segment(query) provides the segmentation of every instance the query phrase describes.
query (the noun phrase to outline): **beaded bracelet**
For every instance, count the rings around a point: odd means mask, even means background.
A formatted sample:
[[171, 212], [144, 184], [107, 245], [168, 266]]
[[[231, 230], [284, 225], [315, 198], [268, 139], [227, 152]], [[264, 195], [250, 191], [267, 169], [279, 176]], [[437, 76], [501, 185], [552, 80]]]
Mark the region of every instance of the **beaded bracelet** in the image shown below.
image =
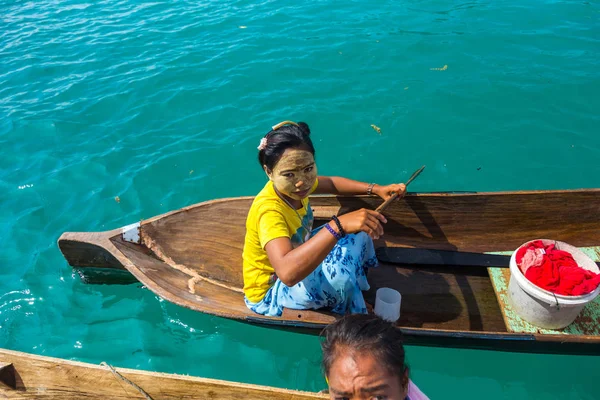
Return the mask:
[[337, 225], [339, 232], [339, 233], [341, 236], [342, 237], [346, 236], [346, 233], [343, 228], [337, 216], [333, 214], [332, 218], [336, 225]]
[[343, 237], [342, 236], [342, 235], [336, 232], [335, 231], [329, 224], [325, 224], [326, 229], [338, 240]]
[[375, 185], [375, 183], [370, 183], [368, 186], [366, 193], [366, 194], [370, 196], [371, 194], [372, 196], [372, 192]]

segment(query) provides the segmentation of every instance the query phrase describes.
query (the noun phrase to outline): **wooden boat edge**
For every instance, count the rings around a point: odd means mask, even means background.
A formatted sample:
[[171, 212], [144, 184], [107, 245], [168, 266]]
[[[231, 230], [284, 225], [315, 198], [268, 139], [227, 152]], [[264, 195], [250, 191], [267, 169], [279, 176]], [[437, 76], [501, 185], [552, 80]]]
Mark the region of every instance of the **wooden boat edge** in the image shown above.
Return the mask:
[[[0, 365], [6, 366], [12, 364], [16, 377], [16, 388], [9, 390], [7, 385], [2, 391], [2, 398], [12, 399], [50, 397], [61, 395], [65, 398], [130, 398], [140, 396], [135, 389], [113, 375], [110, 369], [104, 366], [57, 358], [37, 355], [0, 348]], [[223, 398], [296, 399], [322, 399], [328, 397], [323, 394], [199, 377], [115, 367], [117, 372], [138, 385], [154, 398], [182, 398], [186, 394], [202, 398], [202, 392], [209, 399], [222, 392]], [[174, 392], [169, 394], [169, 388]]]
[[[109, 239], [113, 237], [121, 234], [121, 229], [116, 230], [101, 232], [98, 233], [98, 242], [94, 244], [96, 245], [94, 250], [101, 252], [101, 257], [108, 255], [118, 261], [120, 268], [129, 272], [140, 282], [153, 292], [162, 298], [177, 305], [197, 311], [208, 313], [218, 316], [235, 319], [243, 319], [238, 315], [217, 310], [207, 310], [190, 303], [185, 302], [150, 279], [130, 260], [120, 251], [116, 247]], [[59, 246], [62, 250], [69, 242], [89, 244], [89, 242], [85, 242], [85, 232], [65, 232], [59, 240]], [[80, 267], [80, 265], [71, 264], [72, 257], [67, 256], [63, 253], [71, 266]], [[92, 267], [103, 267], [99, 265], [92, 265]]]
[[[485, 192], [454, 192], [450, 191], [446, 192], [407, 192], [405, 197], [464, 197], [468, 196], [517, 195], [561, 194], [572, 194], [590, 192], [595, 192], [600, 193], [600, 188], [582, 188], [578, 189], [552, 190], [511, 191]], [[209, 200], [192, 204], [187, 206], [148, 218], [141, 221], [142, 224], [150, 223], [175, 214], [191, 210], [203, 206], [238, 200], [246, 200], [253, 199], [255, 196], [240, 196], [236, 197], [229, 197]], [[343, 198], [346, 196], [326, 195], [312, 195], [311, 198]], [[345, 197], [367, 198], [371, 196], [363, 195], [358, 196], [347, 196]]]

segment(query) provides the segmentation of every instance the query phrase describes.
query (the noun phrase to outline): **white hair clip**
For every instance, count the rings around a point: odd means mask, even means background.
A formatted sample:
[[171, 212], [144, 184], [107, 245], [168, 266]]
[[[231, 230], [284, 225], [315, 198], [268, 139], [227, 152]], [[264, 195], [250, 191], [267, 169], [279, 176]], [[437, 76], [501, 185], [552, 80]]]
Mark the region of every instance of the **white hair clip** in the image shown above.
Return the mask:
[[260, 142], [259, 146], [256, 148], [260, 151], [265, 149], [267, 145], [267, 138], [265, 137], [263, 137]]

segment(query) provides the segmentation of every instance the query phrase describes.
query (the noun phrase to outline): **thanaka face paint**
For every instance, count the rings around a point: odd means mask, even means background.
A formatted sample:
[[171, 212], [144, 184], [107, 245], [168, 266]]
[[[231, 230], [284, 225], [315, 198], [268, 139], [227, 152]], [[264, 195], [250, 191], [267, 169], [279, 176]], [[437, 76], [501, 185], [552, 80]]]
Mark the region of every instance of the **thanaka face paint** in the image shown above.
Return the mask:
[[289, 197], [294, 200], [300, 200], [308, 196], [310, 190], [316, 181], [317, 175], [317, 169], [313, 155], [309, 151], [291, 148], [285, 151], [271, 172], [265, 166], [265, 171], [279, 193]]

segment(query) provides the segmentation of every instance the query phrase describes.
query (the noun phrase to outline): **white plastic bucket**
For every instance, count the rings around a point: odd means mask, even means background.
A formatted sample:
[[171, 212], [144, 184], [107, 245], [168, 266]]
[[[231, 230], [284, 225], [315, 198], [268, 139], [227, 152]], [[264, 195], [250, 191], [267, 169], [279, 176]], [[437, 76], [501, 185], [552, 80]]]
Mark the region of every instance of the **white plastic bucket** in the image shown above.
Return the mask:
[[393, 289], [384, 287], [377, 290], [376, 293], [375, 314], [388, 321], [395, 322], [400, 318], [401, 295], [399, 292]]
[[[556, 294], [541, 288], [529, 281], [523, 274], [516, 263], [516, 255], [518, 249], [512, 255], [510, 261], [510, 268], [511, 276], [509, 284], [509, 302], [516, 312], [525, 320], [536, 326], [547, 329], [561, 329], [572, 323], [587, 304], [595, 299], [600, 292], [600, 286], [589, 294], [578, 296], [568, 296]], [[596, 263], [580, 250], [575, 247], [563, 242], [545, 239], [541, 239], [544, 245], [554, 244], [557, 249], [569, 252], [580, 267], [596, 273], [600, 272]], [[528, 245], [534, 241], [529, 241], [518, 248]]]

